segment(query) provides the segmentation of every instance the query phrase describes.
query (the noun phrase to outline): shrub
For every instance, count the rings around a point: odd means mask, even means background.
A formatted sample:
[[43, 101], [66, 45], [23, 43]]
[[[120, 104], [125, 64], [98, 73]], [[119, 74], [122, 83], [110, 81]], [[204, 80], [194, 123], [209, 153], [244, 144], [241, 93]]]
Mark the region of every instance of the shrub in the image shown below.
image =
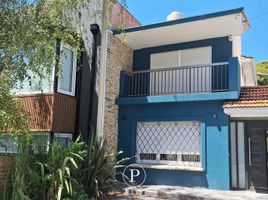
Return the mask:
[[[112, 153], [105, 148], [101, 141], [92, 138], [88, 145], [81, 141], [79, 136], [78, 139], [69, 146], [71, 147], [64, 147], [56, 142], [51, 145], [48, 153], [34, 155], [29, 153], [29, 142], [26, 140], [20, 140], [19, 147], [19, 152], [16, 159], [16, 166], [12, 176], [12, 183], [10, 188], [6, 189], [6, 191], [11, 190], [11, 198], [13, 200], [81, 200], [107, 199], [107, 193], [113, 189], [117, 182], [115, 178], [116, 168], [121, 167], [121, 163], [126, 159], [116, 162], [117, 153]], [[6, 192], [5, 195], [4, 200], [9, 200], [10, 196]]]
[[[62, 146], [57, 143], [53, 143], [48, 154], [33, 155], [29, 154], [29, 142], [22, 140], [19, 141], [19, 151], [16, 160], [16, 164], [14, 172], [12, 176], [12, 183], [10, 188], [5, 190], [8, 191], [11, 189], [11, 200], [24, 200], [28, 199], [35, 200], [60, 200], [65, 197], [72, 196], [73, 191], [72, 188], [72, 184], [77, 181], [72, 176], [73, 172], [78, 169], [77, 163], [83, 159], [84, 149], [84, 144], [79, 138], [68, 148]], [[10, 200], [9, 196], [6, 192], [3, 198], [6, 200]]]
[[82, 169], [80, 174], [81, 180], [80, 178], [81, 183], [86, 189], [87, 195], [95, 197], [98, 199], [106, 199], [108, 198], [106, 194], [110, 191], [114, 189], [117, 184], [117, 182], [115, 178], [116, 168], [122, 167], [121, 163], [122, 163], [127, 159], [119, 160], [121, 161], [116, 161], [117, 156], [122, 152], [116, 153], [112, 153], [112, 151], [107, 149], [105, 144], [102, 144], [102, 141], [97, 139], [91, 139], [87, 149], [87, 153], [82, 165]]

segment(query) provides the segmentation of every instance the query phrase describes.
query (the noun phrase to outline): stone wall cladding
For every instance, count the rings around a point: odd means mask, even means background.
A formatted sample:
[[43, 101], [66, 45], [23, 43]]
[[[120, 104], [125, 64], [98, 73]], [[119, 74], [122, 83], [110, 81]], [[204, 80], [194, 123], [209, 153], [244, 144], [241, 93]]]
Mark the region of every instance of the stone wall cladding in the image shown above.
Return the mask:
[[118, 125], [118, 105], [115, 104], [115, 101], [119, 94], [120, 82], [120, 72], [123, 70], [128, 72], [132, 72], [133, 50], [128, 47], [121, 41], [117, 38], [110, 34], [109, 34], [107, 62], [106, 72], [105, 95], [105, 103], [104, 126], [104, 133], [109, 149], [110, 147], [114, 153], [117, 149]]
[[4, 187], [4, 185], [6, 181], [7, 176], [13, 168], [15, 165], [15, 158], [14, 156], [10, 156], [0, 155], [0, 195]]

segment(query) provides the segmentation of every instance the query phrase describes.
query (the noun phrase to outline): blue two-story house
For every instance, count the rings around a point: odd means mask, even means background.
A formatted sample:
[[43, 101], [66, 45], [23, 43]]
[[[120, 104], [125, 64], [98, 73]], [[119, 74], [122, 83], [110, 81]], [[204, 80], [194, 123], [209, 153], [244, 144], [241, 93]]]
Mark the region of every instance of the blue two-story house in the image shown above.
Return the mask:
[[244, 86], [256, 86], [255, 71], [252, 59], [242, 56], [241, 40], [243, 33], [251, 27], [242, 8], [192, 17], [184, 17], [177, 12], [170, 16], [171, 20], [160, 23], [124, 29], [122, 35], [120, 31], [113, 31], [114, 37], [126, 40], [129, 48], [133, 50], [133, 56], [132, 69], [127, 71], [121, 71], [120, 80], [120, 93], [115, 103], [119, 106], [118, 123], [118, 149], [124, 152], [124, 156], [132, 158], [130, 163], [137, 163], [144, 167], [147, 175], [145, 184], [177, 185], [195, 187], [202, 187], [228, 190], [232, 188], [246, 189], [248, 186], [245, 174], [245, 162], [241, 169], [240, 160], [236, 162], [235, 169], [239, 179], [240, 185], [234, 185], [232, 178], [231, 161], [230, 128], [231, 118], [224, 111], [224, 102], [238, 99], [240, 95], [240, 88]]

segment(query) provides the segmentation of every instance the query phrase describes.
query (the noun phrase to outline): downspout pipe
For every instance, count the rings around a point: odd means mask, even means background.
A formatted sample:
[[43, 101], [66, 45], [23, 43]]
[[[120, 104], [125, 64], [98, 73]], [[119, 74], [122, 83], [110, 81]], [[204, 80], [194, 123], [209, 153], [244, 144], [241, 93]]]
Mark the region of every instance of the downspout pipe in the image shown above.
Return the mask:
[[93, 109], [94, 94], [96, 83], [96, 77], [97, 59], [97, 37], [100, 30], [99, 25], [96, 23], [94, 23], [90, 25], [90, 30], [93, 35], [93, 42], [92, 57], [91, 74], [92, 74], [91, 78], [90, 89], [90, 94], [89, 111], [89, 115], [88, 130], [91, 132], [89, 133], [95, 134], [95, 128], [92, 123], [93, 123], [94, 114]]
[[103, 143], [104, 137], [105, 139], [104, 132], [104, 126], [105, 106], [105, 102], [106, 82], [106, 78], [107, 58], [108, 46], [109, 34], [109, 30], [105, 30], [107, 31], [103, 31], [102, 37], [101, 42], [102, 40], [102, 45], [100, 59], [100, 66], [99, 85], [99, 99], [98, 103], [97, 122], [97, 128], [96, 132], [98, 139], [100, 139]]

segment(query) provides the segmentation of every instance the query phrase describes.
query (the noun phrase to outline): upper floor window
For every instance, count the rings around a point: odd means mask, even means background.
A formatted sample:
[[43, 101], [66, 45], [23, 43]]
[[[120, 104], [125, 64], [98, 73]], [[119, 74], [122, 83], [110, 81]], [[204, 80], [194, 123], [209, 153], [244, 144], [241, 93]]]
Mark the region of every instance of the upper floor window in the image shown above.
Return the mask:
[[151, 54], [151, 69], [156, 69], [172, 67], [187, 66], [205, 64], [211, 64], [212, 62], [212, 47], [210, 46], [206, 46], [208, 47], [193, 48], [181, 50], [171, 51], [160, 53]]
[[61, 58], [61, 63], [59, 71], [58, 88], [58, 92], [65, 94], [74, 96], [75, 94], [75, 90], [76, 72], [76, 68], [77, 62], [76, 53], [75, 49], [67, 45], [63, 44], [61, 44], [61, 53], [60, 60]]

